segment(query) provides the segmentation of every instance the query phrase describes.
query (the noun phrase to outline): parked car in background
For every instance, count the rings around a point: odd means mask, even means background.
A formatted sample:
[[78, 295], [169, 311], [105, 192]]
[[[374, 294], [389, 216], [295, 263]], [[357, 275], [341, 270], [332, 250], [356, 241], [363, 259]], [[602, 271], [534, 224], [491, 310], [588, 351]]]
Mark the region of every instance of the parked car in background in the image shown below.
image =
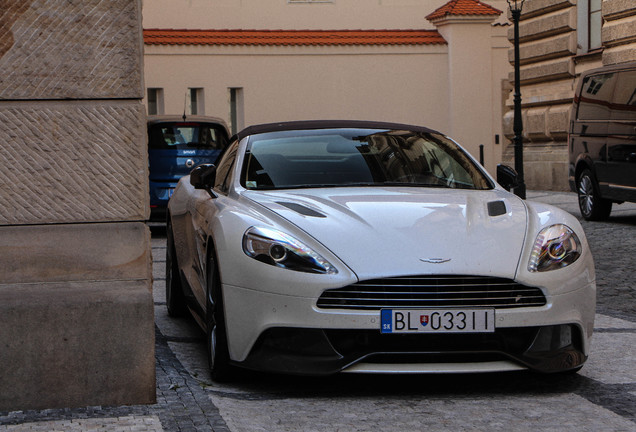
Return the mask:
[[578, 193], [580, 210], [583, 217], [588, 220], [601, 220], [609, 217], [613, 203], [621, 203], [625, 201], [636, 202], [636, 62], [620, 65], [600, 68], [588, 71], [582, 74], [579, 80], [572, 108], [569, 135], [569, 180], [570, 188]]
[[148, 130], [149, 178], [151, 220], [165, 221], [165, 211], [170, 197], [179, 179], [190, 172], [194, 166], [203, 163], [214, 163], [222, 150], [228, 145], [228, 130], [224, 121], [216, 117], [193, 116], [148, 116], [147, 126]]
[[[525, 201], [505, 190], [469, 155], [449, 137], [421, 126], [357, 121], [309, 121], [252, 126], [238, 133], [215, 165], [204, 163], [180, 180], [167, 208], [166, 302], [170, 316], [190, 312], [206, 333], [212, 378], [226, 380], [235, 366], [265, 371], [317, 375], [345, 372], [366, 373], [442, 373], [508, 371], [529, 369], [542, 372], [578, 371], [588, 356], [594, 320], [596, 292], [593, 259], [580, 223], [570, 214], [552, 206]], [[500, 184], [515, 185], [513, 170], [499, 170]]]

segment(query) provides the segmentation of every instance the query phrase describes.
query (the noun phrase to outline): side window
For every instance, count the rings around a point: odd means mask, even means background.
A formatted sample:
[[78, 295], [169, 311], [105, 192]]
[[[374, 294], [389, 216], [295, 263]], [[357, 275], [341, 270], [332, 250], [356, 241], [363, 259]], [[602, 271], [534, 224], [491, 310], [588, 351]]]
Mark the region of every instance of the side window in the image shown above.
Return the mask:
[[216, 180], [215, 182], [214, 189], [224, 194], [227, 194], [230, 185], [232, 169], [236, 158], [238, 147], [238, 141], [235, 141], [228, 149], [221, 158], [217, 166]]
[[636, 70], [618, 72], [612, 103], [612, 120], [625, 120], [636, 121]]
[[614, 72], [609, 74], [592, 75], [584, 78], [579, 101], [578, 119], [585, 120], [609, 120], [611, 110], [610, 108], [616, 81]]

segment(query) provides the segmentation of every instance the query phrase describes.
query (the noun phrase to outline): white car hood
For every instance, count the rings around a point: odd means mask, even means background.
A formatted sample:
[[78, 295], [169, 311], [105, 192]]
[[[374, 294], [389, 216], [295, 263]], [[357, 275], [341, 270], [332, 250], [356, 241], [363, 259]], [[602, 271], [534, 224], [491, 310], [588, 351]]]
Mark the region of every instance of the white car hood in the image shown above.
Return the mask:
[[[360, 279], [406, 275], [443, 274], [487, 275], [514, 278], [526, 235], [527, 217], [525, 203], [513, 195], [500, 190], [481, 191], [452, 189], [388, 188], [332, 188], [285, 191], [245, 191], [244, 196], [262, 205], [286, 219], [310, 235], [326, 247], [355, 272]], [[488, 203], [503, 202], [505, 210], [497, 203], [498, 211], [489, 210]], [[302, 240], [302, 236], [295, 233], [289, 233]]]

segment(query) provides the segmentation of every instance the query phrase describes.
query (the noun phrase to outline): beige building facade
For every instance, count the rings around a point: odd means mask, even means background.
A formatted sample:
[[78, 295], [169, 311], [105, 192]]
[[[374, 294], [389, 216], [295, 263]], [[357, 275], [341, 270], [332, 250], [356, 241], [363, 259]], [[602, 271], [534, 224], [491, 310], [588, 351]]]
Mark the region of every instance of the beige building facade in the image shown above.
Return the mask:
[[[578, 76], [584, 71], [597, 67], [636, 61], [636, 1], [630, 0], [525, 0], [520, 22], [520, 60], [522, 105], [524, 128], [524, 167], [527, 186], [532, 189], [568, 190], [568, 152], [567, 137], [570, 115], [570, 109]], [[505, 136], [511, 139], [513, 135], [513, 95], [509, 96], [504, 117]], [[513, 146], [506, 146], [503, 159], [511, 164], [514, 157]], [[512, 29], [509, 29], [509, 39], [513, 38]], [[514, 62], [511, 50], [510, 61]]]
[[508, 77], [512, 69], [508, 57], [506, 1], [495, 0], [487, 4], [474, 0], [333, 0], [329, 1], [259, 0], [145, 0], [144, 5], [145, 77], [146, 101], [149, 113], [168, 114], [195, 113], [224, 118], [235, 132], [251, 124], [291, 120], [318, 119], [366, 119], [419, 124], [434, 128], [455, 138], [478, 159], [482, 144], [485, 166], [493, 173], [504, 148], [502, 122], [508, 92]]

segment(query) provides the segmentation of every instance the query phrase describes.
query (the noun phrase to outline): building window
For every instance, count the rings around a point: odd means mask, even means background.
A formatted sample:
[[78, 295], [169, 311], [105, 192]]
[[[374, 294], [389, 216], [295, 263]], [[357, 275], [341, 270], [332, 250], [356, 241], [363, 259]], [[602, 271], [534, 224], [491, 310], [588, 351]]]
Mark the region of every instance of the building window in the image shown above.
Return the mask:
[[588, 24], [589, 44], [589, 50], [597, 49], [601, 47], [601, 39], [602, 17], [601, 6], [602, 0], [588, 0], [589, 4], [589, 20]]
[[578, 37], [579, 53], [582, 54], [601, 48], [602, 44], [601, 34], [602, 24], [602, 0], [584, 0], [578, 2]]
[[162, 88], [147, 88], [147, 107], [148, 115], [159, 115], [164, 113], [163, 90]]
[[230, 125], [231, 133], [235, 134], [241, 130], [244, 126], [244, 107], [243, 88], [229, 88], [230, 116]]
[[187, 113], [190, 115], [204, 115], [204, 95], [203, 88], [189, 88], [187, 92], [186, 102], [187, 104]]

